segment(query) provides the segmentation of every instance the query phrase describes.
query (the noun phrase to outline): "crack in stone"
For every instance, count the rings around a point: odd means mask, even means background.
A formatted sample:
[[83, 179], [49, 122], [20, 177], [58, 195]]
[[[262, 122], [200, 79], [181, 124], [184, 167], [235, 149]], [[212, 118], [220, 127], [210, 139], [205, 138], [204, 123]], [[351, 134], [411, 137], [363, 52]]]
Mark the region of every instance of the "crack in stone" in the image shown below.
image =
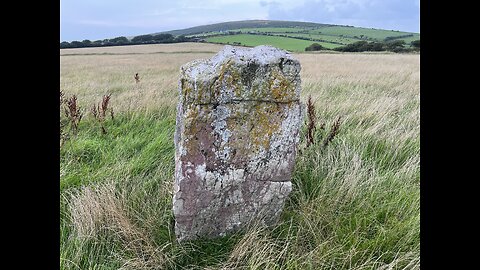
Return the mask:
[[192, 103], [192, 105], [197, 106], [197, 105], [202, 106], [211, 105], [215, 106], [227, 104], [237, 104], [243, 102], [262, 102], [266, 103], [283, 104], [287, 104], [291, 103], [298, 102], [301, 100], [297, 99], [286, 101], [263, 100], [259, 99], [231, 99], [231, 100], [224, 102], [220, 102], [200, 103]]

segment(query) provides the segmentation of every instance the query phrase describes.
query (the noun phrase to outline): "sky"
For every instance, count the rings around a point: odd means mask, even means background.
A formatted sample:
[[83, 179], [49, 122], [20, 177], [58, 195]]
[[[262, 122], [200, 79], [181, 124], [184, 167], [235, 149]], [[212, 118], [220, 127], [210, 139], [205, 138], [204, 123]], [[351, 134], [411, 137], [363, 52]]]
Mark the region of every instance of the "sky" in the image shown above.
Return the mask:
[[420, 33], [420, 0], [251, 0], [104, 0], [60, 0], [60, 40], [70, 42], [74, 40], [82, 41], [87, 38], [91, 41], [122, 36], [133, 36], [171, 30], [181, 29], [196, 26], [230, 21], [247, 20], [282, 20], [311, 22], [393, 30]]

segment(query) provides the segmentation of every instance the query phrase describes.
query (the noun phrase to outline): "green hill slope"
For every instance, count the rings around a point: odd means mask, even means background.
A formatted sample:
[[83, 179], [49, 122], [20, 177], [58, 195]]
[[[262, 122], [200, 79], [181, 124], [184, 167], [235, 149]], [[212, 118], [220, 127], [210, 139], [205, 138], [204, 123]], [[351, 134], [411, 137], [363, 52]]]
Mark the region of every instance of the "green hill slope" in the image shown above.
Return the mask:
[[[379, 42], [384, 43], [394, 41], [405, 41], [405, 48], [409, 48], [412, 41], [420, 39], [420, 33], [415, 33], [391, 30], [357, 27], [345, 25], [319, 24], [321, 23], [287, 21], [265, 20], [246, 20], [220, 23], [193, 27], [185, 29], [160, 32], [175, 35], [184, 35], [188, 38], [192, 38], [198, 41], [216, 43], [248, 46], [267, 45], [275, 46], [289, 51], [300, 52], [313, 43], [318, 43], [327, 49], [333, 49], [360, 41], [375, 42]], [[158, 32], [151, 35], [159, 34]]]
[[[274, 28], [285, 27], [289, 28], [298, 27], [317, 27], [328, 26], [328, 24], [324, 24], [307, 22], [286, 21], [268, 20], [246, 20], [244, 21], [236, 21], [220, 23], [215, 24], [198, 26], [185, 29], [168, 31], [162, 32], [160, 33], [168, 33], [174, 35], [189, 35], [210, 32], [224, 31], [240, 29], [245, 28], [259, 28], [270, 27]], [[161, 34], [159, 33], [152, 33], [155, 34]]]
[[[280, 48], [290, 51], [304, 51], [305, 47], [310, 46], [313, 42], [310, 41], [278, 36], [255, 35], [245, 34], [236, 34], [238, 35], [217, 36], [206, 39], [210, 42], [217, 43], [235, 45], [253, 46], [265, 45], [269, 45]], [[323, 42], [316, 42], [321, 44], [324, 47], [329, 49], [334, 48], [334, 44]]]

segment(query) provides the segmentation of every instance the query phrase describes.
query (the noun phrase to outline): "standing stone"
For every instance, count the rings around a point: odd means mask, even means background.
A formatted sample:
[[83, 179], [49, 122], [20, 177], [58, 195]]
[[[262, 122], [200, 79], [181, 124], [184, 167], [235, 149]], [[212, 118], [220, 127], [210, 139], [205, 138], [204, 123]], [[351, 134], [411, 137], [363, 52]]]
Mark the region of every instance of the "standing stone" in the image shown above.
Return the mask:
[[292, 189], [291, 176], [295, 161], [296, 148], [299, 141], [299, 128], [302, 118], [299, 96], [301, 87], [299, 62], [285, 51], [269, 46], [259, 46], [251, 49], [226, 46], [211, 59], [195, 60], [182, 66], [179, 88], [180, 99], [177, 107], [177, 114], [175, 138], [175, 175], [173, 205], [175, 220], [175, 231], [178, 241], [194, 239], [201, 236], [210, 237], [222, 236], [243, 227], [253, 220], [269, 226], [278, 220], [286, 198]]

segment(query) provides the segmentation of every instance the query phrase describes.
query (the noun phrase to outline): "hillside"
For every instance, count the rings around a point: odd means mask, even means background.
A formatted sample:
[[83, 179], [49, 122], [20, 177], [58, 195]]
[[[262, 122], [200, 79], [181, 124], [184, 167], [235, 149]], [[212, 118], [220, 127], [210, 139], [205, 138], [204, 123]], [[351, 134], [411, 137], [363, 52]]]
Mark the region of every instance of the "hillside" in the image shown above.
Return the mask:
[[408, 52], [420, 50], [420, 34], [402, 31], [357, 27], [345, 25], [335, 25], [307, 22], [264, 20], [247, 20], [245, 21], [236, 21], [205, 25], [188, 28], [128, 37], [118, 37], [110, 39], [92, 41], [86, 40], [82, 41], [60, 42], [60, 48], [100, 47], [134, 45], [190, 42], [202, 42], [243, 46], [270, 45], [293, 52], [304, 52], [308, 46], [308, 50], [334, 50], [346, 52], [377, 51]]
[[274, 28], [285, 27], [291, 28], [298, 27], [304, 28], [309, 27], [318, 27], [327, 26], [327, 24], [323, 24], [307, 22], [286, 21], [268, 20], [246, 20], [244, 21], [236, 21], [219, 23], [207, 25], [198, 26], [179, 30], [175, 30], [156, 33], [151, 34], [153, 35], [162, 33], [166, 33], [174, 35], [190, 35], [211, 32], [217, 32], [233, 30], [245, 28], [261, 28], [270, 27]]
[[404, 42], [404, 45], [407, 50], [411, 47], [411, 42], [420, 39], [420, 34], [393, 30], [378, 29], [339, 25], [325, 24], [306, 22], [263, 20], [247, 20], [221, 23], [151, 34], [156, 35], [160, 34], [183, 35], [188, 38], [203, 42], [249, 46], [266, 45], [270, 45], [294, 52], [302, 52], [307, 47], [314, 43], [318, 43], [326, 49], [334, 49], [358, 42], [379, 43]]

